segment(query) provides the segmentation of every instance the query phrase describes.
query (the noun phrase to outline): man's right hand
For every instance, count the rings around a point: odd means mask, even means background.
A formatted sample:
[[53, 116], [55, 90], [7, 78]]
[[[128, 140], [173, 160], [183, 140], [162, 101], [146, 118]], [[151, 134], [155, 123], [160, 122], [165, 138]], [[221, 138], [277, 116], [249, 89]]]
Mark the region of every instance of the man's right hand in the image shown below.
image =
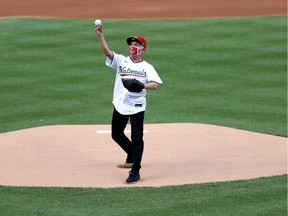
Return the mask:
[[100, 25], [96, 26], [95, 27], [95, 32], [98, 36], [99, 37], [103, 35], [103, 27]]

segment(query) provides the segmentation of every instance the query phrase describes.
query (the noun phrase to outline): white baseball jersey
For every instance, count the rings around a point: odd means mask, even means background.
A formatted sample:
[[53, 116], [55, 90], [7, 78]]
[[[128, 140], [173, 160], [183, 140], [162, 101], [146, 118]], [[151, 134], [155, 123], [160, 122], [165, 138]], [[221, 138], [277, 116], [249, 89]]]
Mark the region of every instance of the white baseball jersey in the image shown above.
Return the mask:
[[106, 65], [112, 68], [116, 69], [116, 75], [113, 96], [113, 103], [117, 111], [122, 114], [125, 115], [135, 114], [142, 111], [145, 111], [146, 107], [146, 89], [144, 89], [140, 92], [130, 92], [123, 86], [122, 79], [125, 76], [134, 76], [138, 80], [145, 84], [147, 82], [153, 81], [159, 84], [163, 83], [152, 65], [143, 60], [143, 61], [135, 63], [128, 57], [114, 53], [114, 57], [112, 61], [106, 56]]

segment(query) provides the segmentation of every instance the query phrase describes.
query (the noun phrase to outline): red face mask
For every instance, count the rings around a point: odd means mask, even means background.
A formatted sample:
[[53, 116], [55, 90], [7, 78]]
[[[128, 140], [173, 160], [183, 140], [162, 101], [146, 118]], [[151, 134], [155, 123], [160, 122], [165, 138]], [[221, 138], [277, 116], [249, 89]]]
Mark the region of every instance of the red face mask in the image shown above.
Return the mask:
[[142, 48], [134, 46], [129, 46], [128, 50], [130, 54], [130, 56], [136, 56], [140, 54], [139, 51], [140, 50], [142, 50]]

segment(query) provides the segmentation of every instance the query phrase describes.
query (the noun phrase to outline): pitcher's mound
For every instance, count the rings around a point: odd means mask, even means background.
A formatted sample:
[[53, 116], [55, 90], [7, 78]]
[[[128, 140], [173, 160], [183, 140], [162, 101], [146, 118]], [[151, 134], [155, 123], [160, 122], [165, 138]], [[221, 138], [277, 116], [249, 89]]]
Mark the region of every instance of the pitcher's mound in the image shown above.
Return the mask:
[[[145, 147], [143, 156], [140, 182], [128, 186], [162, 186], [244, 179], [285, 174], [287, 173], [286, 159], [287, 145], [287, 138], [204, 124], [146, 124], [144, 133]], [[126, 157], [122, 150], [110, 139], [110, 125], [92, 125], [90, 126], [48, 126], [0, 134], [0, 185], [19, 186], [53, 186], [76, 187], [124, 187], [128, 185], [124, 183], [128, 175], [129, 169], [120, 169], [116, 166], [123, 162]], [[129, 128], [127, 128], [126, 135], [130, 136]]]

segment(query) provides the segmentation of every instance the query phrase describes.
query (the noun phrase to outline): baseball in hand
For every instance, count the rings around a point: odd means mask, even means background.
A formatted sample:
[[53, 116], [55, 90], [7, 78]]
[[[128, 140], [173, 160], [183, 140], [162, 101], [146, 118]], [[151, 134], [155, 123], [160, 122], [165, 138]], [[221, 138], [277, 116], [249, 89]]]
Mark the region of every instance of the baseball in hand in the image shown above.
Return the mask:
[[100, 19], [96, 19], [95, 22], [95, 26], [97, 26], [101, 25], [101, 20]]

